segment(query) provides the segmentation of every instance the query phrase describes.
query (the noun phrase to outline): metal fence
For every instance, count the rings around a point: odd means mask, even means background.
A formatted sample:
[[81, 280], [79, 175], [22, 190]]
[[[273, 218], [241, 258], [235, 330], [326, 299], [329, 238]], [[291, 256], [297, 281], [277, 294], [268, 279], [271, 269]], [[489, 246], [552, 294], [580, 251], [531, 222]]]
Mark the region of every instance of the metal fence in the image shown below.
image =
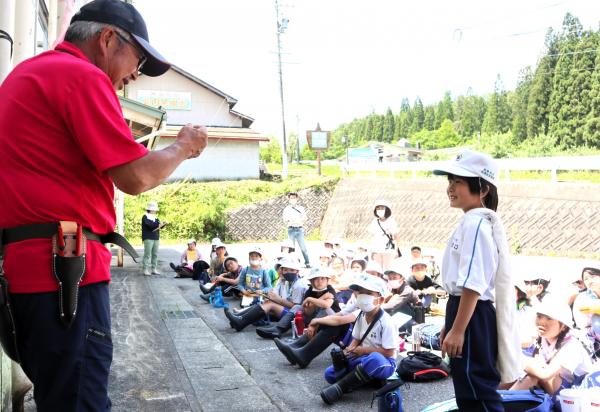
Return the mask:
[[[582, 171], [600, 171], [600, 156], [569, 156], [567, 157], [554, 157], [520, 158], [497, 159], [500, 169], [503, 173], [505, 181], [510, 181], [510, 175], [512, 171], [550, 171], [552, 182], [557, 182], [557, 171], [569, 171], [573, 170]], [[355, 174], [376, 176], [379, 174], [391, 175], [411, 173], [413, 179], [417, 179], [417, 172], [431, 172], [448, 162], [440, 161], [391, 162], [366, 162], [360, 162], [340, 163], [340, 167], [343, 173], [347, 175]]]

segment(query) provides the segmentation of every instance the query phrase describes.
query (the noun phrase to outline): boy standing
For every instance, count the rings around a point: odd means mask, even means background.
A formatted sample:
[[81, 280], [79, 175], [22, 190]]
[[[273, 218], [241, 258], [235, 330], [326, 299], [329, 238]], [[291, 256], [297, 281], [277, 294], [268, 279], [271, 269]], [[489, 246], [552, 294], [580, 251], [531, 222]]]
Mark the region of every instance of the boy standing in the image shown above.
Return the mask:
[[309, 258], [304, 239], [304, 230], [303, 226], [307, 220], [307, 216], [304, 207], [298, 205], [298, 194], [294, 192], [290, 192], [288, 195], [289, 204], [283, 209], [283, 220], [287, 227], [289, 240], [291, 241], [293, 246], [297, 242], [304, 257], [305, 267], [309, 268], [310, 266]]

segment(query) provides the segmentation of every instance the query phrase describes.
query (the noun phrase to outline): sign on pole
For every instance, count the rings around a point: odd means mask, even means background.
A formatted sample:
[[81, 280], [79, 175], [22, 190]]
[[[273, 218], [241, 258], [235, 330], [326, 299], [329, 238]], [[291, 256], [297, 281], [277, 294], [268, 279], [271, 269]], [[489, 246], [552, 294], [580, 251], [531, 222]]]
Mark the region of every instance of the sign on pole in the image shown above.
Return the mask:
[[310, 149], [317, 152], [317, 164], [318, 174], [321, 175], [321, 152], [328, 149], [330, 145], [331, 137], [331, 131], [322, 131], [318, 122], [315, 130], [309, 131], [306, 132], [307, 143], [308, 143]]

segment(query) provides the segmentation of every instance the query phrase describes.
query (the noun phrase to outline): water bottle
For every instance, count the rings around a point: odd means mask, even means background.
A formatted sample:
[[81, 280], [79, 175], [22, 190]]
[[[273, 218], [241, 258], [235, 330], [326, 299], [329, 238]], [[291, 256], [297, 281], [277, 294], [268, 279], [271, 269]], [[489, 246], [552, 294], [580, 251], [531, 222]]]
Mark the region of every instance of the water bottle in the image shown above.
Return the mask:
[[294, 322], [297, 335], [302, 335], [304, 332], [304, 326], [305, 328], [304, 321], [302, 311], [297, 311], [295, 314], [294, 318]]
[[295, 339], [298, 337], [295, 321], [295, 319], [294, 318], [291, 322], [292, 338]]

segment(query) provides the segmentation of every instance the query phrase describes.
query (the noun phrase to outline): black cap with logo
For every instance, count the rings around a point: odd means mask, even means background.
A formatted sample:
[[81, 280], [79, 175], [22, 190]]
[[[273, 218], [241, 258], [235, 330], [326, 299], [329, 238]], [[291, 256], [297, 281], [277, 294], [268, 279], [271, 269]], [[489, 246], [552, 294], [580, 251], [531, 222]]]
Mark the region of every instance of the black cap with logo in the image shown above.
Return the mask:
[[141, 15], [132, 5], [119, 0], [95, 0], [82, 7], [71, 19], [71, 23], [78, 21], [89, 21], [113, 25], [126, 31], [133, 37], [145, 54], [147, 60], [141, 69], [142, 74], [154, 77], [164, 74], [171, 66], [163, 56], [155, 49], [150, 44], [146, 25]]

